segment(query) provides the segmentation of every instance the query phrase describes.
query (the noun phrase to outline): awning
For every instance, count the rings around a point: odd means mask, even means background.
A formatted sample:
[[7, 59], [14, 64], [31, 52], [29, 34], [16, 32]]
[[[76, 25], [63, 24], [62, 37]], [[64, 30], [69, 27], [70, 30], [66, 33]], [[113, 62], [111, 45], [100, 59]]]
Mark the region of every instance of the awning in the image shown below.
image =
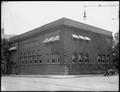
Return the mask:
[[79, 35], [79, 39], [81, 39], [85, 40], [85, 38], [83, 36]]
[[47, 37], [43, 42], [43, 43], [47, 43], [49, 39]]
[[89, 40], [90, 42], [91, 39], [89, 37], [85, 36], [78, 35], [74, 34], [72, 34], [72, 38], [80, 39], [85, 40]]
[[59, 40], [60, 38], [60, 36], [58, 34], [57, 36], [49, 37], [51, 38], [46, 38], [43, 42], [43, 43], [47, 43]]
[[48, 39], [48, 42], [54, 41], [54, 38], [56, 37], [52, 37]]
[[16, 50], [18, 49], [15, 47], [11, 47], [9, 50], [9, 51]]
[[60, 36], [58, 35], [55, 37], [54, 37], [53, 41], [59, 40], [60, 38]]
[[84, 37], [86, 41], [87, 40], [92, 40], [88, 37]]
[[80, 39], [79, 38], [79, 36], [75, 34], [72, 34], [72, 38]]

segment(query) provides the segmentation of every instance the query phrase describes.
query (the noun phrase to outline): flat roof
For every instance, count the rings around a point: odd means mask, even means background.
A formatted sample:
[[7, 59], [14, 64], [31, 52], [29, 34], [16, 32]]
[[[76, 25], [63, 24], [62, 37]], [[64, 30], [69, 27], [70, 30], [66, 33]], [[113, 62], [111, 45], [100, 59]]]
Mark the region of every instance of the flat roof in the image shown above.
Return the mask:
[[76, 21], [66, 18], [62, 18], [57, 20], [42, 26], [32, 30], [24, 33], [11, 38], [10, 37], [10, 41], [15, 41], [15, 40], [24, 38], [31, 35], [36, 34], [48, 29], [56, 27], [62, 25], [64, 25], [76, 28], [90, 31], [96, 33], [107, 35], [112, 37], [112, 32], [106, 30], [96, 27], [86, 24]]

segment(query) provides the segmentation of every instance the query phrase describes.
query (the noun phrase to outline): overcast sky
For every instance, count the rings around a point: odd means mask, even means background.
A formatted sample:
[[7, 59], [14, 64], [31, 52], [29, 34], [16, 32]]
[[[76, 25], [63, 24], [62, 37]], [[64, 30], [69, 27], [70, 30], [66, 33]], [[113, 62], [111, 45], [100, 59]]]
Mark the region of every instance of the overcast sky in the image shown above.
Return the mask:
[[[97, 2], [89, 1], [91, 2], [75, 1], [76, 2], [70, 1], [72, 2], [65, 1], [61, 2], [55, 1], [49, 1], [42, 2], [44, 1], [34, 2], [17, 1], [15, 2], [12, 1], [8, 2], [2, 2], [2, 25], [4, 21], [4, 28], [5, 34], [15, 34], [17, 35], [31, 30], [56, 20], [64, 17], [67, 18], [81, 22], [94, 26], [107, 30], [113, 32], [113, 34], [117, 32], [119, 28], [119, 21], [118, 16], [119, 6], [112, 6], [98, 7], [97, 5], [101, 4], [102, 5], [119, 5], [119, 2], [115, 1], [114, 2], [110, 1], [106, 2], [105, 1], [100, 2], [96, 1]], [[85, 7], [87, 8], [82, 7], [85, 5], [96, 5], [96, 7]], [[85, 9], [86, 11], [86, 20], [84, 20], [83, 15]], [[113, 19], [114, 17], [114, 21]], [[3, 25], [2, 26], [3, 28]]]

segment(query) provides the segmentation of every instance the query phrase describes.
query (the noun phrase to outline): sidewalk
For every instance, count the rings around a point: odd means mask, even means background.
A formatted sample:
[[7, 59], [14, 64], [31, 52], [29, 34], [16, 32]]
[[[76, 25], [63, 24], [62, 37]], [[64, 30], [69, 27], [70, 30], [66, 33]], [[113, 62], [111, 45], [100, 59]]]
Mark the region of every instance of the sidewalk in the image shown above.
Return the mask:
[[112, 76], [106, 76], [108, 77], [101, 75], [11, 75], [4, 77], [4, 75], [1, 79], [1, 85], [2, 91], [118, 91], [119, 87], [119, 77], [118, 75]]

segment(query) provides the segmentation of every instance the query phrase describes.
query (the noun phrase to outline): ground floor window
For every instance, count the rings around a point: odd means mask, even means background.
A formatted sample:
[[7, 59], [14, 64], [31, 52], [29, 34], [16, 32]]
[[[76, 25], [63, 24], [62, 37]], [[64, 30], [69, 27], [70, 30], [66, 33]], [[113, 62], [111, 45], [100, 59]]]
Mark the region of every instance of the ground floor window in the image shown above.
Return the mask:
[[98, 62], [102, 63], [106, 63], [110, 62], [110, 56], [108, 55], [102, 54], [98, 54], [97, 59]]
[[52, 59], [52, 63], [55, 63], [55, 59]]
[[55, 54], [51, 54], [53, 55], [50, 55], [51, 61], [50, 62], [54, 64], [58, 64], [59, 62], [59, 55]]
[[101, 54], [98, 54], [97, 59], [98, 62], [101, 62], [102, 58]]
[[78, 56], [78, 59], [79, 63], [82, 63], [83, 59], [83, 54], [81, 52]]
[[[44, 55], [30, 55], [30, 54], [27, 56], [22, 56], [21, 59], [21, 63], [23, 64], [43, 64], [41, 63], [48, 64], [59, 64], [60, 62], [60, 56], [57, 54], [46, 54], [46, 56]], [[42, 56], [43, 56], [43, 57], [42, 58]], [[23, 63], [23, 62], [24, 62], [25, 63]]]
[[89, 55], [86, 53], [84, 56], [84, 63], [88, 63], [89, 61]]
[[81, 64], [84, 63], [88, 63], [89, 61], [89, 57], [88, 53], [82, 54], [84, 53], [79, 53], [77, 54], [78, 53], [72, 55], [72, 60], [73, 64], [77, 64], [77, 63]]
[[102, 62], [105, 62], [105, 55], [102, 55]]
[[77, 58], [75, 54], [73, 54], [72, 57], [72, 62], [75, 64], [77, 62]]
[[42, 60], [40, 58], [39, 63], [42, 63]]
[[107, 63], [110, 62], [110, 55], [107, 55], [106, 59]]

